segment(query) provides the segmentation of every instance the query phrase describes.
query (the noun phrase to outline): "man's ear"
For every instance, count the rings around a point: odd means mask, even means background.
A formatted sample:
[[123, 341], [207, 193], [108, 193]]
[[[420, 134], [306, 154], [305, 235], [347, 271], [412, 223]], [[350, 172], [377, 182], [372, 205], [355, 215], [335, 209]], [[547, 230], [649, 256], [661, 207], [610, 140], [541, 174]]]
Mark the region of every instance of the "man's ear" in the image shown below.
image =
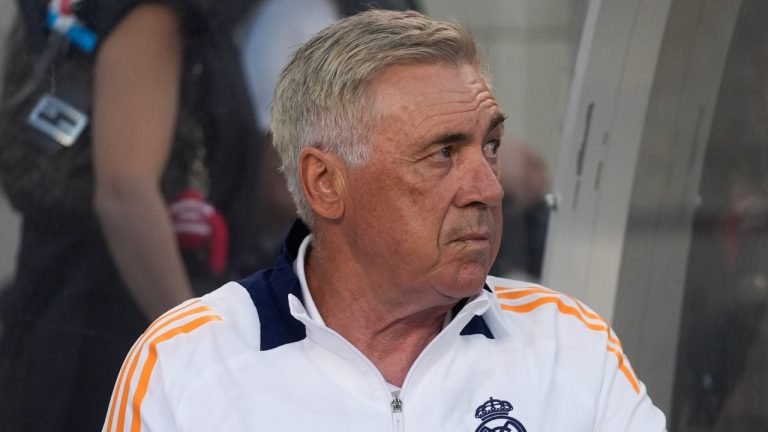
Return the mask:
[[303, 150], [299, 157], [299, 171], [300, 179], [306, 200], [315, 213], [321, 217], [334, 220], [343, 216], [344, 212], [345, 180], [345, 165], [338, 156], [314, 147], [303, 148]]

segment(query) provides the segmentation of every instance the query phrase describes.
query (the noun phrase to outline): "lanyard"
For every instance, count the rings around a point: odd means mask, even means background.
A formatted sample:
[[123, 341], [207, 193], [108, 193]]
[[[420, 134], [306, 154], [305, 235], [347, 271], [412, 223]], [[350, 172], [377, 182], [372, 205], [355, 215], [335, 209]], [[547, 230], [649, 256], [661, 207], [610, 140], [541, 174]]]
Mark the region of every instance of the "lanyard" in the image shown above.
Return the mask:
[[77, 46], [85, 52], [92, 52], [96, 46], [97, 40], [96, 34], [88, 28], [78, 19], [73, 10], [74, 6], [81, 0], [51, 0], [48, 5], [47, 18], [47, 24], [48, 28], [66, 37], [69, 41]]

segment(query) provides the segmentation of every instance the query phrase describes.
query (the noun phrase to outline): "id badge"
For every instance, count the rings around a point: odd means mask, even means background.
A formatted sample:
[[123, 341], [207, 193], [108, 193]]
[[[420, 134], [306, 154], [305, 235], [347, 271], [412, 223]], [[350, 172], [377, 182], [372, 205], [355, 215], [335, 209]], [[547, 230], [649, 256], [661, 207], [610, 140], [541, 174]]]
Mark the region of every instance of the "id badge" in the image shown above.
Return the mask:
[[36, 130], [54, 141], [64, 147], [69, 147], [73, 145], [88, 124], [89, 118], [87, 114], [79, 110], [72, 105], [50, 94], [44, 94], [38, 101], [27, 118], [27, 123]]

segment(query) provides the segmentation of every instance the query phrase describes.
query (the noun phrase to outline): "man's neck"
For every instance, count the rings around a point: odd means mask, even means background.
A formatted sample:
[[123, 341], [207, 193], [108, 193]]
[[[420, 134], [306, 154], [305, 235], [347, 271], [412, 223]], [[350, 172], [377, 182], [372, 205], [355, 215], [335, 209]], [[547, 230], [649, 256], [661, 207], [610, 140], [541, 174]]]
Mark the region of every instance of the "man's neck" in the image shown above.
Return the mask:
[[401, 386], [411, 366], [419, 355], [441, 330], [446, 316], [452, 305], [422, 307], [418, 305], [387, 302], [383, 293], [396, 293], [397, 287], [390, 286], [390, 281], [378, 280], [353, 268], [339, 269], [322, 253], [309, 253], [305, 265], [305, 273], [309, 289], [316, 306], [326, 325], [344, 337], [366, 356], [379, 370], [389, 384]]

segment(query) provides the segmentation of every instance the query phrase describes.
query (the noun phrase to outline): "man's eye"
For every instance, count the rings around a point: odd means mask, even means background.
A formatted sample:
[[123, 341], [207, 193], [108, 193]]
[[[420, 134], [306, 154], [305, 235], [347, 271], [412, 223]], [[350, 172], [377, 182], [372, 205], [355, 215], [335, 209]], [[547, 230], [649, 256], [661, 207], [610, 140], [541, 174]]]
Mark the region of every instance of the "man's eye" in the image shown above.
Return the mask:
[[491, 140], [493, 141], [486, 142], [483, 146], [483, 153], [486, 158], [490, 159], [494, 159], [497, 157], [500, 144], [499, 140]]
[[449, 146], [445, 146], [447, 147], [443, 147], [436, 152], [431, 156], [434, 159], [439, 161], [444, 160], [450, 160], [453, 153], [453, 149]]

